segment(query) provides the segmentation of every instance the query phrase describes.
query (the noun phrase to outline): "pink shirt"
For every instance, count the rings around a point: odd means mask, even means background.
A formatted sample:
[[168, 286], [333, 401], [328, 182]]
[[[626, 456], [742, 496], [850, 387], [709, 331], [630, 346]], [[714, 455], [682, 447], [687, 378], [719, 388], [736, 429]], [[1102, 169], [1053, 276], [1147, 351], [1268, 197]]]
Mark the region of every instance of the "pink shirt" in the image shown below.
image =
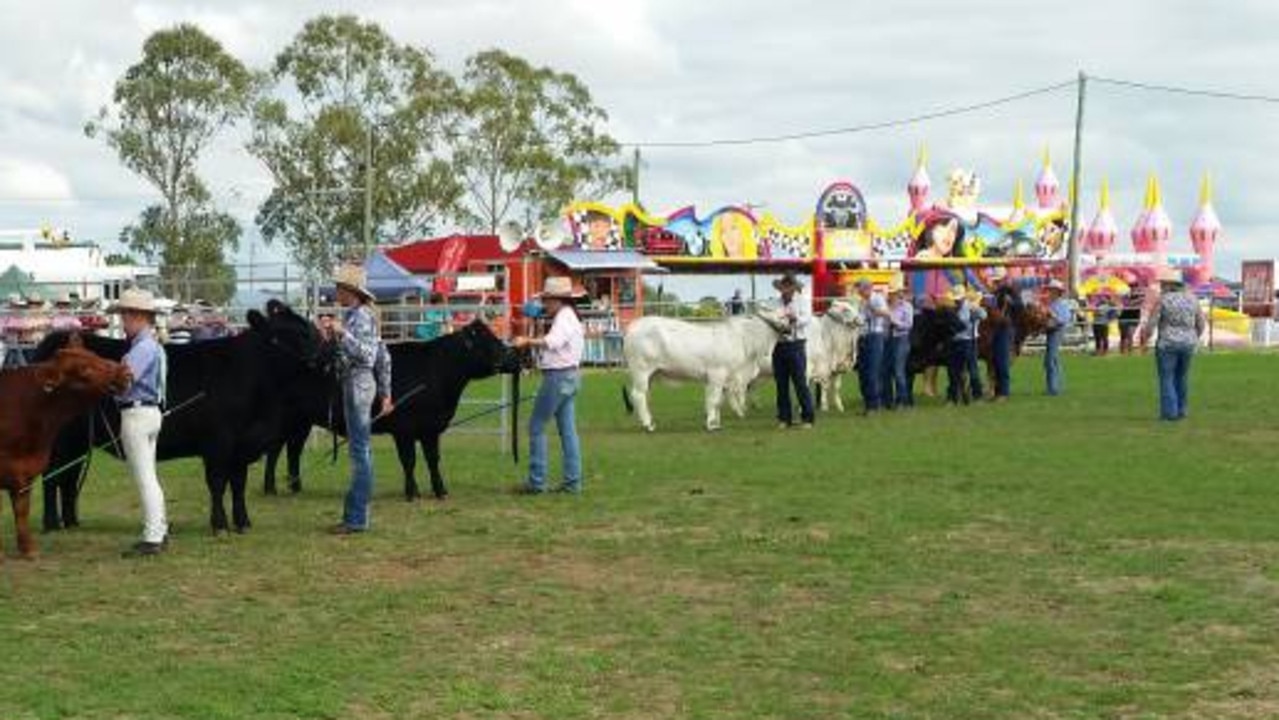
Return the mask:
[[544, 370], [555, 370], [575, 368], [580, 365], [584, 347], [584, 330], [581, 321], [572, 309], [564, 307], [556, 314], [550, 329], [544, 338], [545, 346], [539, 356], [539, 367]]

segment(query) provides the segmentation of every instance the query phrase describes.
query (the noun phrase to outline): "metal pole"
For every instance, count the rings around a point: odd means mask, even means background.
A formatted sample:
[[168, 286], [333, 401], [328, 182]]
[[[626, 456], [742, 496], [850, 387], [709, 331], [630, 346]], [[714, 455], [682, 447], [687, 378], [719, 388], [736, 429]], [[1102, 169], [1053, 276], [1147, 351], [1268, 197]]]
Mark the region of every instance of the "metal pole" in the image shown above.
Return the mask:
[[1069, 291], [1072, 296], [1076, 294], [1079, 282], [1079, 207], [1081, 202], [1080, 187], [1080, 180], [1082, 169], [1082, 138], [1087, 76], [1081, 69], [1078, 76], [1077, 97], [1072, 172], [1070, 182], [1070, 193], [1071, 201], [1068, 243], [1069, 272], [1068, 285]]
[[373, 125], [370, 121], [365, 138], [365, 166], [364, 211], [363, 255], [367, 259], [371, 251], [373, 234], [373, 149]]

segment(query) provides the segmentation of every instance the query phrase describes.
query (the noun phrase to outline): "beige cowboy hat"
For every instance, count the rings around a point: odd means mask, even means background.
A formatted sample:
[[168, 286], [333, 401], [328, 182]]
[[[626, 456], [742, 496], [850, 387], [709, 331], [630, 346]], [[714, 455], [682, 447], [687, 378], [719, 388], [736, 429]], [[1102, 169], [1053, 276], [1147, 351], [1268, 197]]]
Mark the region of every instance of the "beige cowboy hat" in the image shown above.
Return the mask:
[[899, 278], [891, 281], [887, 287], [887, 295], [892, 296], [890, 295], [900, 294], [905, 291], [905, 286], [903, 281]]
[[571, 278], [566, 276], [552, 276], [546, 278], [544, 282], [543, 291], [536, 296], [542, 298], [563, 299], [572, 300], [582, 298], [587, 294], [583, 291], [575, 288]]
[[956, 284], [951, 286], [946, 296], [950, 300], [954, 302], [959, 302], [969, 296], [969, 290], [963, 285]]
[[787, 272], [781, 277], [773, 281], [772, 284], [775, 290], [781, 291], [788, 289], [798, 291], [802, 291], [804, 287], [803, 283], [799, 281], [793, 273]]
[[1050, 291], [1065, 292], [1066, 288], [1064, 284], [1060, 280], [1054, 279], [1047, 284], [1046, 289]]
[[333, 279], [335, 286], [349, 290], [367, 301], [372, 301], [376, 299], [374, 295], [366, 286], [367, 279], [365, 270], [361, 266], [353, 264], [344, 264], [337, 269]]
[[118, 301], [111, 307], [110, 312], [115, 313], [121, 313], [125, 311], [134, 311], [154, 315], [158, 312], [154, 296], [151, 292], [137, 288], [129, 288], [122, 292]]
[[1184, 278], [1180, 272], [1171, 268], [1164, 268], [1158, 272], [1156, 278], [1158, 283], [1163, 284], [1173, 284], [1180, 285], [1184, 284]]

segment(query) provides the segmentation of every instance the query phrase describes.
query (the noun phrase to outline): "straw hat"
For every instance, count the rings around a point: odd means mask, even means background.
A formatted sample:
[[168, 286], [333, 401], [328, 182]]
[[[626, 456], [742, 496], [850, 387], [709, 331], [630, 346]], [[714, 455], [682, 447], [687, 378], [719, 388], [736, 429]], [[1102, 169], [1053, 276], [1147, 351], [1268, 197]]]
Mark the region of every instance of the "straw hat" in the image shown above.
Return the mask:
[[905, 290], [905, 286], [903, 282], [900, 278], [894, 278], [889, 284], [887, 288], [887, 294], [890, 296], [896, 294], [902, 294]]
[[543, 290], [537, 297], [569, 300], [578, 299], [585, 296], [585, 292], [574, 288], [571, 278], [566, 276], [554, 276], [545, 278]]
[[788, 289], [796, 291], [802, 291], [804, 287], [803, 283], [799, 281], [793, 273], [787, 272], [780, 278], [774, 280], [772, 284], [774, 288], [780, 292]]
[[372, 301], [376, 299], [373, 293], [366, 288], [366, 272], [360, 265], [346, 264], [338, 268], [333, 281], [337, 287], [346, 289], [356, 294], [366, 301]]
[[1156, 279], [1161, 284], [1171, 284], [1180, 285], [1184, 284], [1184, 278], [1181, 273], [1174, 269], [1170, 268], [1165, 268], [1158, 271]]
[[968, 291], [965, 286], [957, 284], [951, 286], [946, 296], [950, 300], [957, 303], [965, 299], [968, 295]]
[[141, 312], [155, 315], [157, 311], [154, 296], [151, 292], [137, 288], [129, 288], [121, 293], [119, 301], [110, 309], [114, 313], [121, 313], [125, 311]]

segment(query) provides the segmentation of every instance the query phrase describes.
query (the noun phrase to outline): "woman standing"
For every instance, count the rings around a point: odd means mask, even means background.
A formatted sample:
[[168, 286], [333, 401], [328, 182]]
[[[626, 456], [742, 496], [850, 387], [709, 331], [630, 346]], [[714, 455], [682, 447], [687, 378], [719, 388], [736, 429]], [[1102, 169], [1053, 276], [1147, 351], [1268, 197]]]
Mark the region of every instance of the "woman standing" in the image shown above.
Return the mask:
[[[376, 298], [365, 286], [365, 271], [358, 266], [349, 265], [341, 267], [335, 277], [337, 302], [343, 308], [340, 322], [322, 322], [319, 329], [326, 340], [336, 342], [341, 356], [343, 400], [351, 471], [350, 487], [345, 497], [342, 520], [332, 530], [333, 534], [348, 535], [367, 531], [370, 525], [369, 508], [374, 482], [371, 449], [371, 413], [378, 389], [374, 368], [379, 359], [381, 344], [374, 310], [371, 305]], [[389, 414], [393, 407], [389, 395], [383, 395], [379, 415]], [[382, 358], [386, 366], [383, 371], [389, 376], [389, 355]]]
[[548, 447], [545, 426], [553, 416], [560, 436], [563, 459], [563, 481], [558, 491], [579, 495], [582, 489], [582, 465], [580, 443], [576, 428], [575, 399], [580, 389], [580, 368], [584, 347], [584, 328], [573, 302], [585, 295], [574, 290], [569, 277], [548, 277], [541, 298], [546, 316], [552, 319], [550, 330], [542, 338], [516, 337], [513, 342], [516, 348], [539, 348], [538, 365], [544, 376], [536, 397], [529, 425], [530, 458], [528, 478], [517, 489], [518, 494], [542, 494], [547, 491]]
[[1191, 360], [1206, 326], [1206, 320], [1197, 298], [1185, 288], [1181, 275], [1177, 271], [1169, 269], [1159, 273], [1160, 297], [1142, 331], [1142, 345], [1146, 343], [1152, 333], [1157, 333], [1156, 354], [1160, 401], [1160, 418], [1165, 421], [1176, 421], [1184, 419], [1187, 413], [1189, 371]]

